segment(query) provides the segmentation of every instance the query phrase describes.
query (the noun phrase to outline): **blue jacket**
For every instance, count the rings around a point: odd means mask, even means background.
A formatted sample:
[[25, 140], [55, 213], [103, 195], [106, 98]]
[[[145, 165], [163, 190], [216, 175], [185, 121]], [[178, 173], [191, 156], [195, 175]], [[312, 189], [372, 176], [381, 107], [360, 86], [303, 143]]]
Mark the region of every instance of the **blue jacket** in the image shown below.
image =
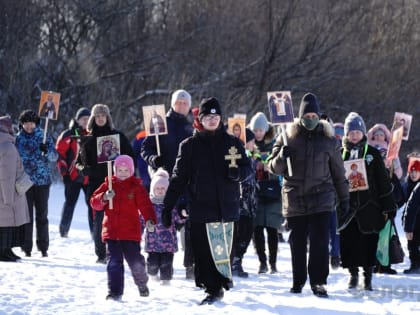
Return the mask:
[[20, 130], [16, 138], [16, 146], [22, 160], [25, 172], [29, 175], [33, 183], [38, 186], [51, 184], [51, 166], [50, 162], [57, 162], [58, 154], [55, 148], [54, 142], [51, 136], [46, 136], [46, 143], [49, 151], [43, 155], [40, 146], [43, 141], [43, 130], [37, 125], [33, 132], [29, 134], [23, 129]]

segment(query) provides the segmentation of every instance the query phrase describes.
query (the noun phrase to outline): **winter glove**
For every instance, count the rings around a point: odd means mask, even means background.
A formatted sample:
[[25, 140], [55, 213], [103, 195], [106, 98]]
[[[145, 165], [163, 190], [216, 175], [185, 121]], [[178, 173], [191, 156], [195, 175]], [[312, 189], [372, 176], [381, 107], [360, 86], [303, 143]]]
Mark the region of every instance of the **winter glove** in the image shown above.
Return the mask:
[[155, 230], [155, 226], [152, 220], [148, 220], [146, 223], [146, 228], [148, 232], [153, 233]]
[[157, 155], [152, 158], [152, 163], [154, 167], [154, 168], [158, 168], [163, 166], [163, 160], [162, 156]]
[[47, 154], [48, 150], [48, 145], [45, 143], [41, 143], [39, 147], [41, 151], [43, 154]]
[[165, 228], [169, 228], [171, 226], [172, 222], [172, 210], [170, 208], [164, 207], [162, 212], [161, 217], [162, 223]]
[[337, 209], [337, 231], [340, 231], [346, 227], [350, 222], [353, 217], [353, 215], [350, 210], [349, 198], [345, 200], [341, 200]]
[[240, 174], [239, 172], [239, 168], [237, 167], [229, 167], [228, 172], [228, 178], [232, 180], [233, 181], [238, 181], [239, 179]]
[[66, 185], [70, 184], [72, 181], [70, 175], [64, 175], [63, 178], [63, 183]]
[[112, 199], [115, 195], [115, 192], [112, 190], [107, 190], [103, 195], [103, 200], [108, 201]]
[[282, 160], [285, 160], [293, 155], [294, 151], [292, 147], [285, 145], [287, 146], [283, 146], [280, 150], [279, 155]]

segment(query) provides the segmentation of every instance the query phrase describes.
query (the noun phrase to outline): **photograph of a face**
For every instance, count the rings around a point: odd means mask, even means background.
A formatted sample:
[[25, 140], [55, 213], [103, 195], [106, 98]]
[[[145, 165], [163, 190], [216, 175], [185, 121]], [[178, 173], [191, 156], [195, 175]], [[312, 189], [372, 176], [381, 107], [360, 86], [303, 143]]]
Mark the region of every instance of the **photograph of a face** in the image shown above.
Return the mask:
[[353, 160], [344, 161], [345, 175], [349, 182], [349, 192], [365, 190], [369, 189], [367, 178], [365, 163], [364, 159], [357, 159]]
[[115, 134], [106, 136], [98, 137], [97, 140], [97, 162], [99, 163], [103, 163], [109, 161], [115, 160], [115, 159], [119, 154], [120, 156], [120, 139], [119, 134]]
[[38, 116], [41, 118], [49, 118], [47, 119], [57, 120], [58, 113], [60, 102], [60, 93], [58, 93], [50, 91], [42, 91], [41, 94], [39, 107]]
[[161, 105], [156, 105], [144, 106], [142, 107], [143, 113], [144, 123], [146, 134], [147, 136], [156, 135], [162, 135], [167, 134], [167, 123], [166, 118], [165, 107], [162, 103]]
[[292, 100], [290, 91], [279, 91], [277, 92], [267, 92], [270, 120], [273, 125], [293, 122], [294, 117], [293, 112]]
[[399, 112], [395, 112], [393, 123], [391, 130], [392, 131], [396, 130], [397, 129], [402, 126], [403, 128], [403, 136], [402, 140], [408, 140], [409, 135], [411, 127], [412, 119], [412, 115], [411, 115], [404, 113]]
[[234, 117], [232, 118], [228, 118], [228, 132], [232, 135], [238, 138], [244, 143], [246, 143], [245, 121], [245, 117]]

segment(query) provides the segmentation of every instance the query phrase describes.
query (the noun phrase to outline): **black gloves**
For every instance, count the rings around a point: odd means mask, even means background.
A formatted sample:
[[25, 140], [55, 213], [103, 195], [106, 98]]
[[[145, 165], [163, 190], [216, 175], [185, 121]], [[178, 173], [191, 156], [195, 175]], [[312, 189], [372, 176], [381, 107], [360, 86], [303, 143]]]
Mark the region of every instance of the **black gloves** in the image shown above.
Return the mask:
[[157, 155], [152, 158], [152, 163], [154, 168], [158, 168], [163, 166], [163, 160], [162, 156]]
[[232, 180], [233, 181], [238, 181], [240, 176], [239, 169], [238, 167], [229, 167], [228, 170], [228, 178]]
[[72, 181], [70, 175], [64, 175], [63, 178], [63, 183], [66, 184], [66, 185], [71, 183]]
[[283, 146], [280, 150], [279, 155], [282, 160], [286, 160], [287, 158], [292, 156], [294, 151], [292, 147], [288, 146]]
[[161, 217], [162, 223], [165, 228], [169, 228], [171, 226], [172, 222], [172, 209], [165, 207], [164, 207], [162, 211]]
[[336, 210], [337, 212], [337, 231], [339, 231], [343, 229], [349, 224], [352, 219], [354, 215], [350, 210], [349, 198], [345, 200], [341, 200]]
[[45, 154], [48, 152], [48, 145], [45, 143], [41, 143], [39, 147], [42, 153]]

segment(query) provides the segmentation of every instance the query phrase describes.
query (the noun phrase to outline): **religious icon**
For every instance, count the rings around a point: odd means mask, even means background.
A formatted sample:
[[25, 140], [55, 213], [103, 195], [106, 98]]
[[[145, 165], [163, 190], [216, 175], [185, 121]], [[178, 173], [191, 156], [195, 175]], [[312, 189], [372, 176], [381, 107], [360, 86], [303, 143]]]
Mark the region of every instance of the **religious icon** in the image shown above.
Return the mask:
[[232, 118], [228, 118], [228, 132], [234, 136], [238, 138], [245, 144], [246, 143], [245, 134], [246, 136], [245, 127], [245, 117], [234, 117]]
[[110, 135], [97, 138], [97, 163], [101, 163], [114, 160], [119, 154], [120, 156], [120, 141], [119, 134], [112, 134], [114, 135]]
[[58, 93], [50, 91], [42, 91], [41, 94], [39, 108], [39, 112], [38, 114], [40, 118], [46, 118], [54, 120], [58, 119], [57, 118], [59, 108], [60, 100], [60, 93]]
[[277, 92], [267, 92], [268, 101], [270, 118], [272, 124], [281, 124], [286, 123], [293, 122], [293, 109], [291, 95], [290, 91], [279, 91]]
[[145, 128], [147, 136], [154, 135], [162, 135], [167, 134], [167, 124], [165, 112], [165, 105], [152, 105], [148, 106], [142, 106], [143, 111], [143, 115]]
[[346, 177], [349, 182], [349, 192], [356, 191], [366, 190], [369, 188], [368, 186], [366, 170], [364, 159], [357, 159], [353, 160], [344, 161], [344, 165], [346, 172]]
[[397, 129], [402, 126], [403, 128], [403, 136], [402, 140], [408, 140], [409, 134], [411, 127], [412, 117], [413, 116], [408, 114], [399, 112], [395, 112], [393, 124], [391, 130], [392, 131], [396, 130]]
[[403, 139], [404, 127], [401, 125], [399, 128], [392, 130], [391, 135], [391, 139], [389, 144], [387, 153], [386, 158], [388, 161], [392, 161], [398, 158], [401, 145]]

